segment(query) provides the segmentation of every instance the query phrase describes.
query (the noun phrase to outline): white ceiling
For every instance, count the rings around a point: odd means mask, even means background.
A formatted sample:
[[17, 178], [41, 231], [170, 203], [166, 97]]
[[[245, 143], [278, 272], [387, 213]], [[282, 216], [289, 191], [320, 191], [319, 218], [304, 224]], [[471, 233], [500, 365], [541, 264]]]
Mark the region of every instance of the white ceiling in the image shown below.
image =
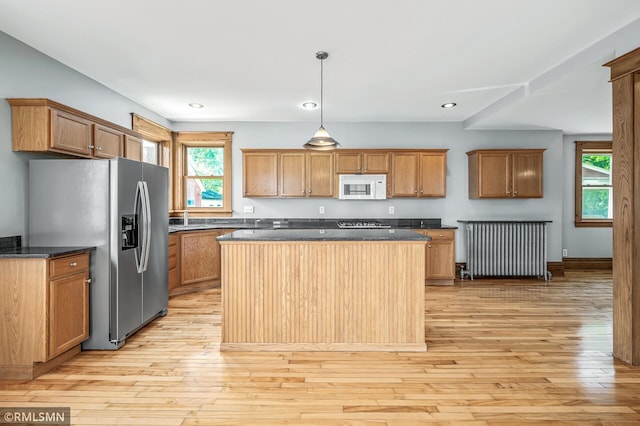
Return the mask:
[[[600, 65], [640, 45], [640, 0], [349, 0], [112, 0], [99, 2], [82, 0], [0, 0], [0, 30], [18, 39], [171, 120], [180, 121], [319, 121], [319, 111], [304, 111], [299, 105], [306, 100], [319, 101], [320, 63], [314, 56], [319, 49], [330, 52], [324, 63], [325, 121], [383, 121], [406, 122], [459, 121], [471, 129], [559, 129], [567, 133], [611, 133], [611, 99], [608, 70]], [[453, 100], [459, 106], [445, 111], [439, 105]], [[187, 106], [192, 101], [206, 106], [198, 111]]]

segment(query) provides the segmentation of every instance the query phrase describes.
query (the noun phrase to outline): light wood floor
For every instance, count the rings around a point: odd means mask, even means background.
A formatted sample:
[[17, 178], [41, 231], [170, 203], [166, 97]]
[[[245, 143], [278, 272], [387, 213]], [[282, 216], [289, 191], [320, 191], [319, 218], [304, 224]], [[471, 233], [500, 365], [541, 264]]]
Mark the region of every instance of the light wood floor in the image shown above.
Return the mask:
[[0, 406], [71, 406], [72, 424], [234, 425], [295, 424], [368, 424], [413, 425], [431, 422], [477, 425], [537, 424], [547, 421], [556, 424], [640, 424], [640, 370], [612, 359], [611, 274], [605, 271], [568, 272], [566, 278], [550, 281], [479, 280], [459, 282], [454, 286], [427, 286], [425, 322], [428, 353], [220, 353], [220, 290], [216, 289], [170, 299], [169, 314], [141, 331], [116, 352], [87, 351], [33, 382], [0, 382]]

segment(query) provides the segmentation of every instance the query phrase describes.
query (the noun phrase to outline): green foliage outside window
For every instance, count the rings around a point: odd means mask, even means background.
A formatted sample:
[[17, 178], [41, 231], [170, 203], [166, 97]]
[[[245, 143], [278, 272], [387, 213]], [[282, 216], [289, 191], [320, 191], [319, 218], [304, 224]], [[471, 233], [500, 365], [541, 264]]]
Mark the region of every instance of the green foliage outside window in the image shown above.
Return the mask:
[[223, 187], [224, 163], [224, 148], [220, 147], [188, 147], [187, 154], [188, 176], [220, 177], [213, 179], [200, 179], [200, 181], [207, 191], [212, 191], [218, 194], [222, 194]]
[[586, 219], [612, 219], [611, 204], [611, 192], [612, 188], [611, 181], [611, 164], [612, 156], [609, 154], [598, 155], [596, 154], [582, 155], [582, 164], [596, 167], [601, 170], [591, 170], [592, 175], [588, 177], [584, 175], [585, 170], [584, 166], [582, 179], [583, 183], [582, 202], [582, 217]]

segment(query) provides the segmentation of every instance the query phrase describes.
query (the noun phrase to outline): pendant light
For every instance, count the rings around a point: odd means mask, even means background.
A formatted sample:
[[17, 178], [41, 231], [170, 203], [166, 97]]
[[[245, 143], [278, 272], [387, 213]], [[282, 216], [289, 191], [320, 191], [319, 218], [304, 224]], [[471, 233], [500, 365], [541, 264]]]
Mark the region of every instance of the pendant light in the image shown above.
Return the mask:
[[304, 146], [304, 148], [314, 150], [332, 150], [337, 148], [341, 145], [330, 136], [323, 126], [323, 60], [328, 57], [328, 53], [324, 51], [320, 51], [316, 53], [316, 58], [320, 60], [321, 68], [321, 87], [320, 108], [321, 120], [320, 127], [309, 141]]

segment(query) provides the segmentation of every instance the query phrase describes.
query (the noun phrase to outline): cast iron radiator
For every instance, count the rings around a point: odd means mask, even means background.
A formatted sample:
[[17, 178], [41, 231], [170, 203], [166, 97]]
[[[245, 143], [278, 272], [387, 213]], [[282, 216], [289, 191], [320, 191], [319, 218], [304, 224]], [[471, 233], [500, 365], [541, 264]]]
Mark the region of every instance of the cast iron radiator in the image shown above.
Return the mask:
[[547, 270], [547, 236], [546, 225], [548, 221], [458, 221], [464, 223], [467, 255], [466, 267], [461, 269], [461, 278], [468, 276], [473, 280], [474, 276], [532, 276], [543, 277], [548, 281], [552, 276]]

